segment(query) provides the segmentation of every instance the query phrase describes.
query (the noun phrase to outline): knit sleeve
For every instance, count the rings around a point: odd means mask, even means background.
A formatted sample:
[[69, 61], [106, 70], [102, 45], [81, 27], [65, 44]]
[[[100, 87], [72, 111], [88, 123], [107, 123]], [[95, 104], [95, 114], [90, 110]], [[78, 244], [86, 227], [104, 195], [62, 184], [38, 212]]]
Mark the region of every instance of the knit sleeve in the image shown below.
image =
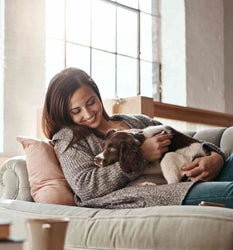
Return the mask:
[[66, 179], [76, 195], [83, 201], [103, 196], [110, 193], [114, 191], [122, 188], [129, 182], [135, 179], [142, 174], [143, 170], [143, 165], [136, 171], [132, 173], [128, 174], [122, 171], [120, 167], [118, 162], [109, 166], [101, 168], [97, 167], [93, 162], [94, 156], [89, 147], [84, 145], [75, 145], [71, 147], [64, 151], [64, 148], [66, 148], [66, 142], [63, 140], [56, 140], [55, 143], [56, 152], [63, 171]]
[[204, 148], [205, 148], [211, 151], [214, 151], [222, 156], [224, 161], [226, 160], [226, 156], [225, 155], [221, 150], [221, 149], [214, 144], [209, 142], [203, 141], [201, 141]]
[[141, 115], [135, 115], [135, 116], [145, 127], [152, 126], [162, 125], [162, 123], [154, 119], [149, 117], [150, 116], [143, 115], [139, 114]]

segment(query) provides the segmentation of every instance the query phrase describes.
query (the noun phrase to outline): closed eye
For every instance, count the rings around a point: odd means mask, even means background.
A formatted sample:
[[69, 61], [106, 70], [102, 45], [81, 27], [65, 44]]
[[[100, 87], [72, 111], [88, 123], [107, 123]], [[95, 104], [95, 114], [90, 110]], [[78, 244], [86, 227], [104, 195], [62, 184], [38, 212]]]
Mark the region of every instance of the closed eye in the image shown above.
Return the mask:
[[80, 111], [80, 108], [75, 108], [71, 110], [71, 113], [75, 115], [76, 114], [80, 113], [81, 109]]
[[109, 147], [108, 150], [109, 152], [113, 153], [117, 151], [118, 150], [114, 147]]
[[95, 104], [95, 98], [93, 97], [89, 99], [87, 103], [87, 106], [91, 106], [91, 105]]
[[[70, 112], [74, 115], [79, 114], [81, 112], [81, 108], [80, 107], [76, 107], [70, 110]], [[86, 105], [86, 106], [90, 106], [94, 104], [95, 104], [95, 97], [93, 96], [87, 100]]]

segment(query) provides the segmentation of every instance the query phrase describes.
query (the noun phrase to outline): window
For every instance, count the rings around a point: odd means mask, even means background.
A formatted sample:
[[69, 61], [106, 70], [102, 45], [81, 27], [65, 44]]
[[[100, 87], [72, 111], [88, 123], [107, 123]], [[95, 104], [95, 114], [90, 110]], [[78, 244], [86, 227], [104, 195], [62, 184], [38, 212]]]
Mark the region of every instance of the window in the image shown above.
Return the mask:
[[[4, 124], [3, 116], [4, 112], [4, 101], [3, 103], [4, 90], [3, 86], [4, 82], [4, 29], [2, 29], [4, 28], [0, 29], [0, 153], [4, 152], [3, 151], [3, 140], [4, 136], [3, 132]], [[5, 27], [4, 20], [5, 17], [4, 12], [5, 9], [4, 4], [4, 0], [0, 0], [0, 27]]]
[[[157, 93], [156, 89], [159, 81], [158, 77], [159, 55], [159, 0], [120, 0], [116, 1], [104, 0], [46, 0], [46, 79], [47, 84], [54, 74], [66, 67], [77, 67], [82, 69], [92, 76], [98, 85], [103, 98], [122, 98], [132, 96], [141, 95], [156, 98]], [[54, 12], [54, 6], [56, 6], [56, 12]]]

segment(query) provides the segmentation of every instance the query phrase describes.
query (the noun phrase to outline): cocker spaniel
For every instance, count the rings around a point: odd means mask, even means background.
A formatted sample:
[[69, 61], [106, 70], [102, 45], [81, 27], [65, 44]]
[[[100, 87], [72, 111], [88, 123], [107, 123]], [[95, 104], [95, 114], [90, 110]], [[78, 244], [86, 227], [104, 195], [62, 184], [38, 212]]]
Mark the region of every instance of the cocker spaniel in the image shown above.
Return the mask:
[[[205, 156], [210, 154], [210, 151], [203, 147], [200, 141], [192, 137], [186, 135], [168, 126], [159, 125], [157, 126], [150, 126], [144, 129], [111, 130], [107, 132], [103, 151], [94, 158], [94, 164], [100, 167], [105, 167], [116, 162], [119, 162], [121, 168], [124, 172], [129, 173], [135, 171], [143, 160], [143, 156], [141, 150], [141, 146], [145, 139], [161, 133], [171, 134], [172, 136], [168, 152], [166, 152], [160, 160], [154, 162], [154, 169], [158, 168], [158, 164], [161, 167], [164, 177], [168, 183], [176, 183], [181, 181], [185, 181], [188, 179], [185, 174], [181, 169], [191, 163], [195, 159], [199, 157]], [[148, 173], [153, 174], [153, 169], [150, 163], [150, 169], [145, 168], [144, 173]]]

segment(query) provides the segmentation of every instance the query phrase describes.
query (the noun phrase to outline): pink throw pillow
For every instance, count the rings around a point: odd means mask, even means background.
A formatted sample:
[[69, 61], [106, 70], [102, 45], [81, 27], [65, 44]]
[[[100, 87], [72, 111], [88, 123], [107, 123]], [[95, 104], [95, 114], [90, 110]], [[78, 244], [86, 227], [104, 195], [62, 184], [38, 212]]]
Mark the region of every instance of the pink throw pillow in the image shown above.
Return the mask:
[[29, 181], [31, 189], [31, 194], [35, 202], [44, 203], [58, 204], [65, 205], [75, 205], [73, 193], [64, 176], [62, 170], [56, 157], [53, 145], [49, 141], [45, 141], [26, 137], [20, 136], [16, 137], [16, 140], [21, 143], [25, 151], [27, 168], [29, 177]]

